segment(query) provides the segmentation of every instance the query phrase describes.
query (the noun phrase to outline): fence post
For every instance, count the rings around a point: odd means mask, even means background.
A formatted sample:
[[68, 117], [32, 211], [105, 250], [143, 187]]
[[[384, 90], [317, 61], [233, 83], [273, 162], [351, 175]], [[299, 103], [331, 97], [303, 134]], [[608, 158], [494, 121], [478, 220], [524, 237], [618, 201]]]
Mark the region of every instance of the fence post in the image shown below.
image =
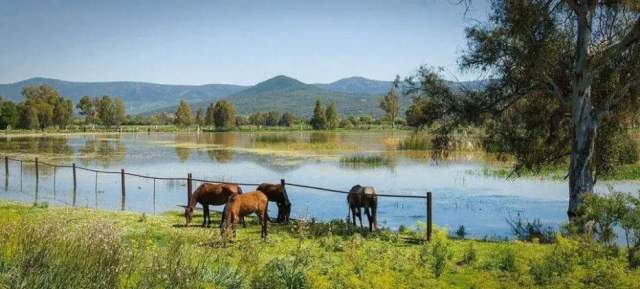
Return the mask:
[[35, 157], [35, 201], [37, 204], [38, 200], [38, 196], [39, 178], [39, 164], [38, 159], [39, 158]]
[[188, 173], [187, 180], [187, 202], [186, 206], [189, 206], [191, 200], [192, 190], [192, 174], [190, 173]]
[[73, 183], [73, 198], [72, 205], [74, 206], [76, 205], [77, 195], [77, 182], [76, 169], [76, 165], [74, 162], [72, 165]]
[[125, 184], [125, 173], [124, 169], [121, 169], [121, 210], [124, 211], [125, 209], [125, 201], [126, 197]]
[[8, 156], [5, 156], [4, 160], [5, 162], [5, 176], [8, 177], [9, 175], [9, 169], [8, 160]]
[[431, 242], [432, 230], [432, 192], [427, 192], [426, 195], [426, 213], [427, 223], [426, 238], [427, 242]]

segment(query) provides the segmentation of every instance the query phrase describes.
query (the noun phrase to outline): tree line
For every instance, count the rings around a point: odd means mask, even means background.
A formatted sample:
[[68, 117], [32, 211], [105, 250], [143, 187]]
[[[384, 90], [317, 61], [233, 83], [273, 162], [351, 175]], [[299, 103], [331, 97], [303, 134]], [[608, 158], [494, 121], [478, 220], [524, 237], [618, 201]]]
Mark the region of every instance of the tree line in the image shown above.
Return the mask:
[[[0, 129], [9, 129], [16, 128], [20, 129], [43, 130], [50, 127], [55, 127], [63, 129], [67, 128], [74, 120], [73, 105], [71, 99], [63, 97], [53, 88], [47, 85], [41, 85], [37, 86], [25, 86], [21, 93], [24, 98], [23, 102], [15, 103], [0, 97]], [[118, 98], [113, 98], [109, 96], [104, 96], [99, 98], [95, 98], [84, 96], [76, 106], [80, 114], [84, 116], [86, 124], [94, 125], [99, 124], [109, 127], [123, 125], [126, 120], [126, 111], [122, 100]]]

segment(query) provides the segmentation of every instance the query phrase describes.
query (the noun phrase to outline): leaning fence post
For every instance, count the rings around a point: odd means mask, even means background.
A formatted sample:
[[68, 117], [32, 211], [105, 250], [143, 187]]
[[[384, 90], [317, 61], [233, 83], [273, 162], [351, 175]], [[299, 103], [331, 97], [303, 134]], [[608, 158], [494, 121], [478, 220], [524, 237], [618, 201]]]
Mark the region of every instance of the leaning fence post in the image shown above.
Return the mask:
[[125, 209], [125, 201], [126, 197], [125, 186], [125, 173], [124, 169], [121, 169], [121, 210], [124, 211]]
[[189, 206], [191, 200], [192, 188], [192, 174], [190, 173], [188, 173], [187, 180], [187, 202], [186, 206]]
[[76, 165], [74, 162], [72, 165], [73, 183], [73, 198], [72, 205], [74, 206], [76, 205], [77, 195], [77, 184], [76, 169]]
[[426, 195], [426, 213], [427, 223], [426, 238], [427, 242], [431, 242], [432, 230], [432, 192], [427, 192]]

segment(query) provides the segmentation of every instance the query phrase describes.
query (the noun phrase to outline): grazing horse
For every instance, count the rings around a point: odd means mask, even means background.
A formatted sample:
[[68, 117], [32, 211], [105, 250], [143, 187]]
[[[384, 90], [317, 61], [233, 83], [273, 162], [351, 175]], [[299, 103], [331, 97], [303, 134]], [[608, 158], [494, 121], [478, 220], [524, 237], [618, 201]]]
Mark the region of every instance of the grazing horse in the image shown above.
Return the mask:
[[236, 226], [237, 222], [243, 217], [255, 212], [261, 225], [261, 237], [266, 239], [267, 235], [267, 220], [268, 200], [265, 194], [259, 191], [255, 191], [243, 194], [235, 194], [230, 197], [225, 206], [224, 212], [225, 216], [223, 217], [224, 221], [221, 227], [221, 235], [231, 226], [235, 237]]
[[368, 218], [370, 231], [377, 230], [377, 197], [375, 189], [373, 187], [356, 185], [357, 186], [352, 187], [347, 196], [347, 201], [353, 217], [353, 224], [356, 225], [356, 215], [360, 222], [360, 227], [362, 227], [362, 221], [361, 208], [364, 207], [364, 211]]
[[[242, 190], [239, 186], [232, 184], [223, 184], [203, 183], [192, 193], [189, 204], [185, 209], [184, 215], [187, 227], [191, 222], [194, 209], [197, 203], [201, 204], [203, 208], [203, 214], [204, 220], [202, 226], [209, 226], [211, 222], [209, 209], [209, 205], [223, 205], [226, 203], [230, 196], [237, 194], [242, 194]], [[221, 222], [224, 221], [224, 214]]]
[[276, 219], [278, 223], [290, 221], [289, 220], [291, 208], [291, 203], [289, 200], [285, 185], [283, 184], [278, 184], [262, 183], [257, 187], [256, 191], [262, 192], [267, 196], [268, 200], [277, 204], [278, 208], [278, 215]]

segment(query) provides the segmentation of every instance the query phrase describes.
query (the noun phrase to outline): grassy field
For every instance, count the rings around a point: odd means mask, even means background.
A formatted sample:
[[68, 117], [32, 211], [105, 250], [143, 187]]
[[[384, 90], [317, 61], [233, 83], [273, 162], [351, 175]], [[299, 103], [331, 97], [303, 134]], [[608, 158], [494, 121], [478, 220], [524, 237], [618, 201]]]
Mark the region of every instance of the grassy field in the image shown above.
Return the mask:
[[385, 230], [372, 235], [357, 231], [340, 221], [324, 224], [298, 221], [287, 225], [270, 225], [270, 234], [267, 242], [259, 239], [259, 228], [253, 219], [246, 228], [239, 228], [236, 240], [221, 239], [218, 228], [184, 227], [180, 213], [151, 216], [140, 214], [24, 205], [0, 201], [0, 288], [513, 288], [640, 288], [640, 271], [629, 269], [621, 249], [608, 248], [589, 241], [559, 237], [554, 244], [511, 242], [490, 242], [449, 239], [444, 231], [438, 231], [430, 244], [424, 244], [406, 239], [420, 236], [421, 232], [393, 232]]

